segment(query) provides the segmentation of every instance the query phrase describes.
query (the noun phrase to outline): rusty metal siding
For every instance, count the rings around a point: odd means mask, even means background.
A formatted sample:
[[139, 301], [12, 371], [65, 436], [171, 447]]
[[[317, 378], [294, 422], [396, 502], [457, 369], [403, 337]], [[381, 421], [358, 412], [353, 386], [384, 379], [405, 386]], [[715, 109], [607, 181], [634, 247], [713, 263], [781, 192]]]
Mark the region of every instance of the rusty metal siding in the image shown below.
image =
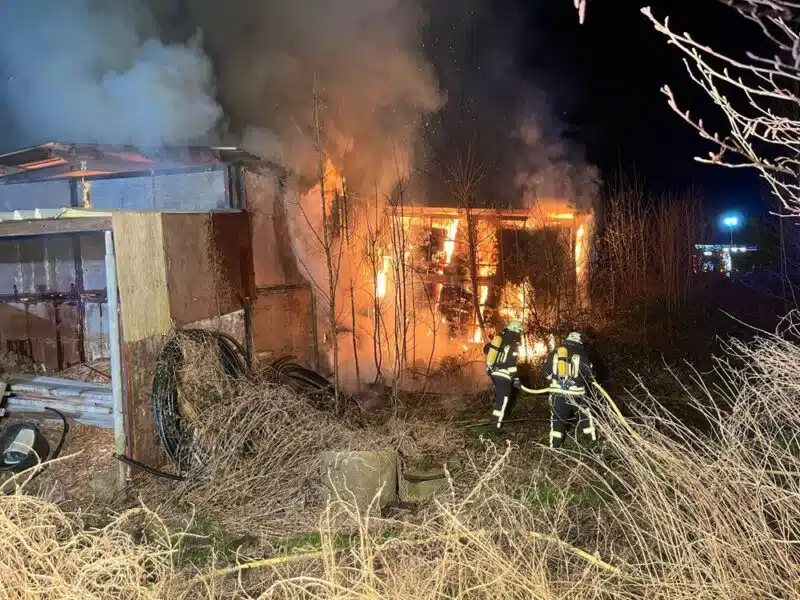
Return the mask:
[[46, 236], [14, 240], [0, 241], [0, 354], [11, 351], [29, 355], [37, 364], [44, 364], [50, 372], [80, 362], [97, 360], [108, 357], [108, 333], [105, 318], [107, 316], [103, 234], [81, 234], [75, 235]]
[[12, 184], [0, 184], [0, 211], [31, 210], [36, 208], [45, 209], [70, 208], [70, 181], [59, 180], [61, 181], [48, 181]]
[[[227, 190], [228, 180], [226, 170], [219, 169], [210, 171], [173, 174], [156, 174], [151, 176], [99, 179], [91, 181], [90, 196], [92, 207], [99, 210], [170, 210], [209, 211], [230, 208]], [[78, 197], [83, 198], [84, 183], [78, 181]]]

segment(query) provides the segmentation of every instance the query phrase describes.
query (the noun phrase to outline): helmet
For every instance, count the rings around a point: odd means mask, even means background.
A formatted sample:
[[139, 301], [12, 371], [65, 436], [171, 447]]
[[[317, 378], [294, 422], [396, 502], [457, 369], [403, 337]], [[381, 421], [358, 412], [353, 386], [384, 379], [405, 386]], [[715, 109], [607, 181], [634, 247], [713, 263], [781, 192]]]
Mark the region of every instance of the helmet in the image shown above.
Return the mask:
[[523, 325], [521, 321], [517, 320], [512, 320], [506, 328], [510, 331], [522, 334], [523, 329]]
[[579, 344], [582, 344], [583, 340], [582, 338], [582, 334], [578, 332], [570, 332], [565, 340]]

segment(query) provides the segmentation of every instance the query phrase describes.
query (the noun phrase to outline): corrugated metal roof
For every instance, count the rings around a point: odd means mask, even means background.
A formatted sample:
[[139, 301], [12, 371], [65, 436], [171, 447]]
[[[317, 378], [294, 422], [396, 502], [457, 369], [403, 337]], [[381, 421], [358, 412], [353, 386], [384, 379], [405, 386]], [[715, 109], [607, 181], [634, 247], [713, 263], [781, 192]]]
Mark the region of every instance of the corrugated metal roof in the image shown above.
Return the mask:
[[267, 164], [255, 155], [235, 147], [210, 146], [206, 147], [163, 148], [143, 149], [127, 146], [116, 146], [93, 144], [67, 144], [52, 142], [0, 155], [0, 183], [12, 183], [64, 178], [106, 176], [118, 174], [196, 168], [211, 168], [229, 164]]

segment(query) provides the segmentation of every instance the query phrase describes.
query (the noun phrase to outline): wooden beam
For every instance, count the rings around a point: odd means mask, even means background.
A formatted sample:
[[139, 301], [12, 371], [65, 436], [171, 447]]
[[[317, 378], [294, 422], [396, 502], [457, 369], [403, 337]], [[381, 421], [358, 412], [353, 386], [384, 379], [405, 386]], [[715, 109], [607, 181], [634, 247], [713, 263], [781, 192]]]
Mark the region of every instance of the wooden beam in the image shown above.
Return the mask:
[[23, 237], [104, 231], [112, 229], [112, 221], [110, 217], [81, 217], [79, 218], [49, 219], [36, 219], [13, 221], [0, 221], [0, 238]]

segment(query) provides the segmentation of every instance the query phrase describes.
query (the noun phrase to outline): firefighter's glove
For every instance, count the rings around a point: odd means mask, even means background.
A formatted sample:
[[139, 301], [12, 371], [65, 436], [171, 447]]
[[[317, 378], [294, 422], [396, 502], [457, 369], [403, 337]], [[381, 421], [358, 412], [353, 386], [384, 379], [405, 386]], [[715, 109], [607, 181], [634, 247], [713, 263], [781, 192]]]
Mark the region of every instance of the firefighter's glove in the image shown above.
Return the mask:
[[514, 379], [516, 380], [513, 380], [512, 384], [514, 388], [519, 389], [521, 388], [521, 381], [518, 379]]

